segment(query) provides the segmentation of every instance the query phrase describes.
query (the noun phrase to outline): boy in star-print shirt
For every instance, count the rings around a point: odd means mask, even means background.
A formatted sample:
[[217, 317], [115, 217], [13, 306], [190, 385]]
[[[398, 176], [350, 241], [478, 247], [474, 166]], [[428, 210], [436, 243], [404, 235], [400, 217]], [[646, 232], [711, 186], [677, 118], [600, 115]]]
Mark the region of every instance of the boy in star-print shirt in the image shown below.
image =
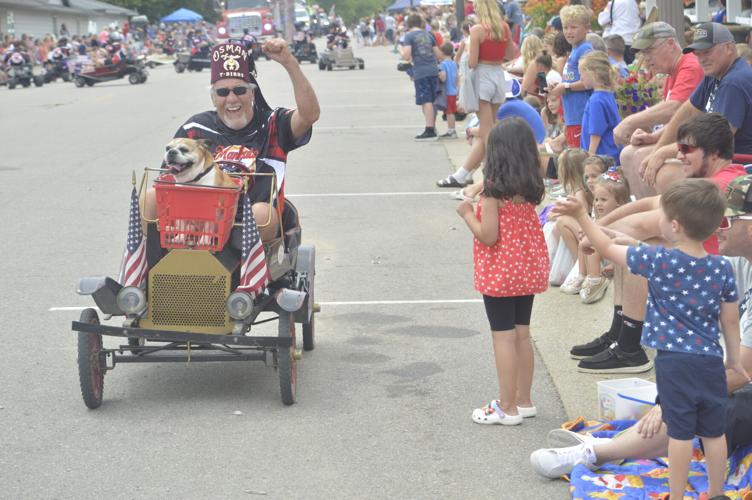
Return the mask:
[[[642, 333], [642, 344], [657, 350], [655, 362], [657, 388], [669, 440], [669, 481], [672, 498], [684, 498], [693, 438], [698, 435], [702, 440], [708, 469], [709, 497], [721, 495], [725, 476], [727, 451], [725, 437], [727, 387], [725, 367], [748, 378], [739, 360], [740, 345], [738, 301], [734, 276], [730, 264], [723, 257], [706, 254], [703, 243], [718, 227], [724, 215], [726, 200], [716, 185], [704, 179], [687, 179], [673, 184], [660, 198], [662, 211], [660, 222], [662, 236], [674, 246], [627, 246], [613, 243], [587, 215], [583, 206], [574, 197], [557, 203], [556, 213], [575, 216], [593, 246], [605, 258], [648, 280], [648, 306]], [[719, 320], [721, 325], [726, 347], [726, 360], [724, 368], [723, 350], [719, 342]]]

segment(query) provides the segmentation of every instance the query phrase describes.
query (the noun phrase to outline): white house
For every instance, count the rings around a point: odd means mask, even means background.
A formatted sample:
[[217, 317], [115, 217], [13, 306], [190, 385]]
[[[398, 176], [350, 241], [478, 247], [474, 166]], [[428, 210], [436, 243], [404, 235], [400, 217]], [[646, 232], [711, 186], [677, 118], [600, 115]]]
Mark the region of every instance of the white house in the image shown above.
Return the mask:
[[136, 11], [109, 4], [98, 0], [0, 0], [0, 33], [20, 35], [25, 33], [36, 38], [51, 33], [58, 35], [63, 23], [72, 35], [84, 35], [88, 33], [96, 33], [105, 27], [114, 24], [122, 26], [131, 16], [138, 15]]

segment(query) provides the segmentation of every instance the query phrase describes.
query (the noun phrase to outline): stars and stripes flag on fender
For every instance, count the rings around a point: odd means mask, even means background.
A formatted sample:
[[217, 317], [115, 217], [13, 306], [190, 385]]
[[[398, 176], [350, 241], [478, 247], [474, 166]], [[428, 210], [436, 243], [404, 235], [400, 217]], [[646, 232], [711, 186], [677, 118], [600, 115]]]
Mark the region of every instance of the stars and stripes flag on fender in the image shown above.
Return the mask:
[[251, 207], [250, 197], [246, 191], [243, 203], [243, 215], [241, 267], [240, 281], [237, 291], [242, 291], [248, 293], [254, 298], [268, 285], [270, 278], [266, 261], [264, 249]]
[[147, 270], [147, 264], [144, 238], [141, 223], [141, 218], [136, 189], [134, 185], [132, 192], [131, 198], [127, 242], [121, 265], [118, 281], [122, 286], [140, 286], [146, 276]]

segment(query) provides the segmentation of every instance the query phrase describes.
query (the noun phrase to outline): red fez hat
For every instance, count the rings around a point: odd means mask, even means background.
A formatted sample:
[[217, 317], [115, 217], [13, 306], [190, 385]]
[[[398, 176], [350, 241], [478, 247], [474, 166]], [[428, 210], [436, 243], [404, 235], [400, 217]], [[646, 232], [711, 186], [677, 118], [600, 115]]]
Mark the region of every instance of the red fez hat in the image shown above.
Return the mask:
[[231, 42], [216, 45], [212, 48], [211, 57], [211, 85], [222, 78], [237, 78], [256, 85], [254, 96], [255, 107], [270, 111], [272, 110], [264, 98], [255, 77], [256, 72], [255, 65], [252, 54], [244, 45], [238, 43]]
[[237, 78], [248, 82], [250, 79], [249, 58], [251, 57], [244, 46], [236, 43], [224, 43], [213, 46], [211, 57], [211, 84], [215, 83], [217, 80], [225, 78]]

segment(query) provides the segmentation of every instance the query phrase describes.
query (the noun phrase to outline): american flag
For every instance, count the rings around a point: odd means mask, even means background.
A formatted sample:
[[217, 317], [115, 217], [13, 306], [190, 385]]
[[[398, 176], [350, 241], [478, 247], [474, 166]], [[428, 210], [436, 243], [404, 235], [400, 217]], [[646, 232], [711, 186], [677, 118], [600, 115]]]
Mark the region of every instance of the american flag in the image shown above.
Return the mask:
[[145, 246], [145, 241], [143, 237], [140, 212], [136, 190], [134, 186], [131, 196], [130, 210], [127, 243], [121, 265], [118, 281], [122, 286], [140, 286], [147, 272], [147, 266]]
[[248, 293], [254, 298], [268, 285], [270, 278], [266, 262], [264, 249], [251, 207], [250, 197], [247, 192], [244, 196], [243, 209], [242, 252], [242, 261], [240, 278], [240, 282], [237, 290]]

